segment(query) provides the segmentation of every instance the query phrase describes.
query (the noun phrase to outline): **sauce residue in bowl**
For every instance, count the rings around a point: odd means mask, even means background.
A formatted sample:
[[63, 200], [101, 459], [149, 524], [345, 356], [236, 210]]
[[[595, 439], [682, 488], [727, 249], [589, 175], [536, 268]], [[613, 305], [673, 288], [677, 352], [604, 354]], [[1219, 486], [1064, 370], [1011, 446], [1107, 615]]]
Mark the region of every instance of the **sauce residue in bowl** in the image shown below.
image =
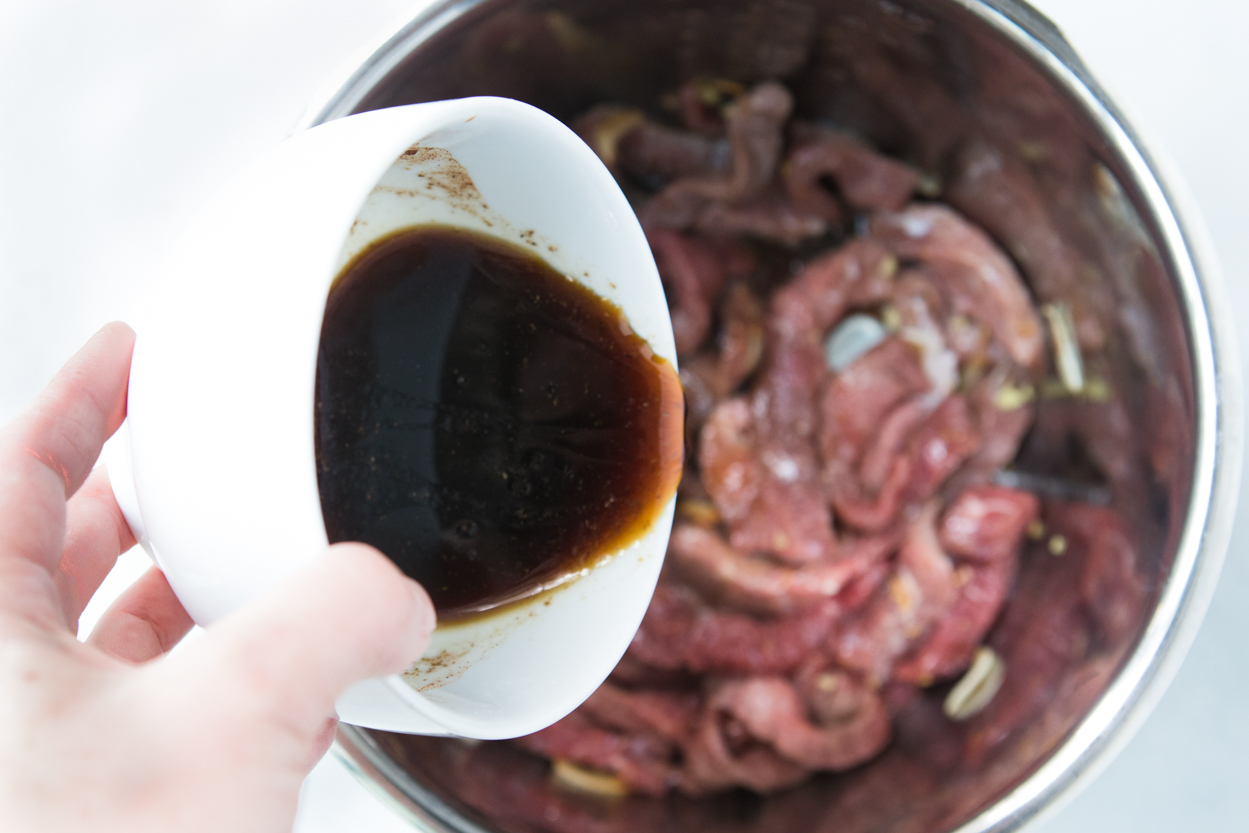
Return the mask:
[[534, 253], [496, 238], [446, 226], [428, 225], [401, 230], [374, 243], [346, 265], [329, 290], [316, 369], [315, 441], [322, 512], [330, 542], [361, 541], [374, 545], [428, 590], [443, 621], [522, 599], [591, 566], [645, 534], [674, 494], [682, 466], [683, 399], [676, 371], [631, 330], [619, 308], [555, 270]]

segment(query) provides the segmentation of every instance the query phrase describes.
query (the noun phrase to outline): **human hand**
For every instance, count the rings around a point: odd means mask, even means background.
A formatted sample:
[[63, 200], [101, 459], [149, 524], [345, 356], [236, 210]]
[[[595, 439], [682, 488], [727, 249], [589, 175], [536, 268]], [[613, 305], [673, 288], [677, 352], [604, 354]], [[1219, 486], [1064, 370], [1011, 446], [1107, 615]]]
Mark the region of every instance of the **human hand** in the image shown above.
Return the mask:
[[29, 409], [0, 432], [0, 804], [0, 829], [7, 832], [290, 831], [301, 782], [332, 741], [335, 729], [333, 702], [353, 681], [399, 671], [424, 651], [435, 617], [427, 594], [375, 550], [362, 544], [338, 544], [283, 586], [219, 623], [175, 655], [165, 656], [193, 625], [159, 570], [153, 567], [110, 608], [84, 645], [74, 637], [80, 613], [120, 554], [135, 544], [102, 470], [91, 471], [104, 441], [122, 422], [133, 332], [123, 324], [103, 327], [66, 365]]

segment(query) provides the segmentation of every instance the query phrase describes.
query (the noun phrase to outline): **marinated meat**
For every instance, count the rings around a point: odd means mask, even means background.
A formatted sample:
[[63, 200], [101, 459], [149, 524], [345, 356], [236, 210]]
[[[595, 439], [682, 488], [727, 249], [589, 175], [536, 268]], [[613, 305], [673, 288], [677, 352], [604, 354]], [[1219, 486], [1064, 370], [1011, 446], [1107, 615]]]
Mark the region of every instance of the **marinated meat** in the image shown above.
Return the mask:
[[1086, 658], [1089, 647], [1089, 619], [1078, 592], [1079, 566], [1075, 559], [1047, 560], [1043, 553], [1028, 566], [1036, 580], [1026, 583], [1027, 590], [1013, 598], [992, 641], [994, 647], [1006, 662], [1007, 672], [1001, 688], [985, 710], [969, 720], [969, 734], [964, 754], [971, 761], [981, 760], [1043, 709], [1056, 692], [1068, 670]]
[[793, 100], [789, 92], [778, 84], [766, 83], [755, 88], [732, 105], [726, 119], [731, 148], [731, 166], [725, 174], [694, 175], [676, 180], [647, 203], [640, 213], [644, 226], [686, 228], [694, 224], [702, 210], [717, 203], [739, 205], [764, 193], [772, 183], [781, 155], [784, 125], [792, 110]]
[[[889, 292], [897, 269], [897, 259], [879, 242], [872, 239], [856, 239], [833, 251], [817, 257], [803, 267], [791, 282], [777, 291], [773, 300], [771, 326], [774, 349], [786, 346], [818, 351], [825, 335], [852, 307], [868, 306], [883, 300]], [[789, 397], [811, 397], [810, 391], [787, 391]], [[787, 386], [795, 381], [810, 380], [783, 380], [782, 384]], [[821, 374], [825, 370], [821, 354]]]
[[[700, 444], [704, 483], [730, 526], [730, 541], [736, 548], [766, 552], [789, 562], [813, 561], [830, 555], [836, 548], [831, 515], [824, 493], [817, 437], [819, 393], [831, 376], [821, 348], [824, 335], [851, 306], [883, 297], [897, 264], [880, 245], [868, 241], [849, 244], [836, 252], [817, 259], [775, 295], [767, 328], [768, 354], [753, 395], [730, 408], [720, 421], [713, 416], [704, 429]], [[728, 460], [743, 462], [743, 466], [723, 465]]]
[[809, 127], [787, 158], [782, 173], [785, 189], [790, 199], [799, 210], [818, 217], [830, 223], [841, 223], [848, 214], [828, 185], [832, 184], [851, 209], [900, 211], [909, 200], [919, 182], [919, 173], [911, 167], [878, 154], [864, 143], [848, 134]]
[[573, 126], [578, 135], [597, 153], [610, 168], [630, 173], [664, 177], [676, 177], [711, 174], [725, 170], [731, 161], [730, 147], [726, 139], [715, 140], [692, 132], [675, 129], [649, 121], [641, 111], [616, 105], [603, 105], [586, 112]]
[[518, 740], [524, 748], [549, 758], [570, 760], [615, 774], [631, 788], [643, 794], [660, 795], [680, 783], [678, 772], [670, 761], [675, 748], [656, 734], [619, 732], [596, 725], [584, 710], [579, 710], [553, 725]]
[[962, 565], [956, 568], [954, 578], [958, 594], [942, 618], [934, 625], [919, 646], [892, 668], [894, 679], [910, 682], [927, 687], [936, 681], [952, 678], [970, 665], [975, 648], [982, 643], [987, 632], [997, 617], [1010, 591], [1016, 570], [1016, 559], [1012, 556], [999, 561]]
[[841, 518], [860, 528], [872, 529], [884, 527], [895, 517], [899, 496], [909, 474], [909, 462], [895, 453], [930, 410], [922, 401], [931, 385], [921, 366], [918, 349], [899, 338], [889, 338], [859, 359], [834, 378], [822, 397], [821, 451], [825, 462], [826, 492]]
[[674, 527], [668, 553], [671, 565], [683, 578], [726, 607], [762, 614], [781, 615], [790, 614], [838, 596], [845, 587], [897, 550], [897, 539], [890, 535], [842, 540], [835, 557], [794, 567], [733, 548], [715, 531], [687, 524]]
[[764, 312], [761, 304], [747, 286], [741, 283], [735, 283], [726, 290], [724, 301], [720, 308], [720, 331], [714, 352], [706, 351], [693, 358], [683, 369], [697, 379], [712, 401], [720, 401], [734, 393], [757, 369], [763, 357], [765, 338]]
[[831, 646], [833, 654], [842, 666], [859, 672], [875, 685], [883, 685], [891, 676], [893, 665], [907, 650], [910, 645], [945, 615], [955, 600], [957, 592], [953, 562], [940, 548], [935, 529], [936, 505], [930, 505], [909, 526], [906, 538], [898, 552], [895, 572], [866, 609], [837, 632]]
[[981, 486], [967, 489], [947, 508], [940, 525], [940, 539], [945, 551], [955, 556], [974, 561], [999, 561], [1014, 557], [1027, 527], [1038, 516], [1039, 504], [1034, 495], [998, 486]]
[[[955, 164], [955, 172], [944, 195], [951, 204], [972, 219], [1006, 248], [1017, 263], [1026, 271], [1035, 287], [1049, 297], [1084, 299], [1088, 293], [1077, 292], [1081, 264], [1064, 240], [1041, 202], [1034, 178], [1020, 160], [1010, 158], [985, 141], [973, 141], [962, 149]], [[1072, 310], [1078, 338], [1085, 348], [1096, 349], [1104, 346], [1106, 335], [1094, 311], [1079, 303]]]
[[740, 698], [738, 687], [731, 683], [716, 686], [713, 682], [713, 690], [692, 742], [686, 749], [686, 774], [685, 791], [696, 794], [743, 786], [758, 792], [772, 792], [798, 783], [807, 777], [809, 771], [798, 763], [787, 758], [774, 748], [755, 739], [733, 712]]
[[706, 204], [689, 223], [690, 227], [701, 232], [718, 236], [738, 235], [773, 241], [793, 246], [811, 238], [817, 238], [829, 231], [830, 224], [819, 216], [803, 211], [775, 188], [770, 188], [754, 198], [737, 204], [726, 201], [718, 201]]
[[1034, 367], [1040, 359], [1043, 343], [1040, 321], [1031, 299], [1016, 269], [985, 233], [945, 205], [916, 205], [899, 212], [879, 212], [873, 218], [870, 232], [902, 258], [918, 260], [931, 272], [956, 312], [965, 314], [988, 326], [1017, 363], [1025, 367]]
[[1104, 644], [1117, 647], [1124, 642], [1139, 619], [1147, 591], [1143, 577], [1138, 573], [1133, 537], [1119, 514], [1108, 508], [1084, 505], [1070, 505], [1064, 516], [1069, 547], [1073, 543], [1086, 554], [1080, 581], [1081, 596]]
[[1039, 512], [1039, 501], [1031, 494], [994, 486], [983, 486], [966, 489], [944, 513], [938, 532], [941, 547], [956, 560], [954, 578], [957, 595], [947, 612], [931, 629], [910, 655], [893, 668], [894, 678], [926, 686], [961, 672], [970, 664], [974, 649], [981, 644], [1005, 602], [1017, 569], [1017, 556], [1028, 526], [1036, 520]]
[[748, 518], [761, 489], [762, 467], [756, 455], [757, 440], [754, 420], [749, 401], [744, 398], [736, 398], [721, 403], [711, 414], [702, 430], [698, 451], [701, 464], [703, 485], [715, 501], [720, 516], [728, 525], [736, 525]]
[[[957, 144], [948, 115], [954, 104], [937, 84], [913, 77], [900, 95], [897, 75], [920, 70], [860, 48], [844, 67], [864, 90], [885, 93], [903, 129], [926, 132], [950, 174], [950, 205], [913, 201], [921, 173], [846, 132], [790, 120], [793, 98], [775, 82], [747, 89], [708, 78], [688, 83], [675, 98], [685, 129], [663, 125], [634, 109], [604, 105], [588, 112], [577, 127], [614, 171], [652, 185], [653, 194], [637, 206], [667, 288], [686, 390], [690, 455], [666, 562], [652, 603], [624, 659], [598, 693], [560, 723], [516, 742], [532, 752], [614, 778], [638, 795], [703, 794], [738, 787], [764, 794], [789, 788], [817, 772], [851, 769], [894, 746], [877, 765], [864, 771], [825, 828], [855, 830], [856, 797], [880, 803], [878, 772], [910, 772], [917, 794], [934, 789], [930, 774], [911, 760], [948, 770], [1011, 755], [1011, 744], [1053, 739], [1067, 725], [1046, 710], [1053, 697], [1087, 698], [1114, 668], [1139, 622], [1147, 594], [1130, 525], [1115, 509], [1049, 500], [998, 483], [1024, 444], [1047, 459], [1063, 459], [1076, 421], [1104, 440], [1082, 463], [1118, 494], [1144, 488], [1143, 463], [1126, 441], [1126, 403], [1044, 393], [1053, 369], [1040, 316], [1015, 262], [1049, 298], [1069, 287], [1077, 266], [1026, 183], [1028, 172], [982, 143]], [[984, 645], [1005, 665], [1000, 689], [977, 714], [946, 718], [942, 698]], [[1104, 342], [1095, 310], [1078, 310], [1079, 343], [1089, 350]], [[852, 314], [860, 327], [850, 354], [834, 356], [841, 327]], [[1039, 408], [1046, 411], [1045, 430], [1031, 430]]]
[[686, 670], [694, 673], [775, 674], [793, 672], [826, 643], [844, 609], [836, 599], [828, 599], [793, 616], [762, 617], [714, 607], [693, 590], [665, 576], [630, 647], [630, 653], [643, 663], [657, 668]]
[[825, 491], [839, 518], [856, 528], [873, 531], [888, 527], [906, 505], [916, 505], [928, 499], [938, 487], [980, 445], [965, 400], [960, 395], [934, 399], [933, 381], [922, 366], [921, 352], [904, 339], [888, 339], [836, 376], [825, 392], [823, 405], [822, 442]]
[[804, 699], [792, 681], [781, 677], [760, 676], [722, 683], [711, 698], [714, 705], [737, 720], [752, 741], [767, 744], [784, 759], [798, 763], [805, 769], [843, 770], [874, 757], [890, 739], [889, 716], [878, 694], [843, 673], [826, 675], [821, 681], [826, 687], [813, 689], [820, 701]]
[[742, 550], [767, 552], [789, 563], [811, 562], [830, 556], [836, 548], [831, 516], [820, 487], [818, 462], [812, 438], [779, 425], [783, 405], [765, 389], [756, 391], [750, 399], [730, 399], [715, 409], [704, 426], [699, 446], [705, 486], [729, 528], [731, 545]]
[[970, 384], [970, 388], [966, 395], [975, 425], [975, 432], [980, 442], [979, 448], [952, 479], [952, 486], [986, 481], [1014, 460], [1027, 433], [1034, 423], [1035, 407], [1025, 398], [1030, 387], [1026, 377], [1012, 362], [1002, 361], [986, 375]]
[[715, 250], [706, 243], [662, 229], [654, 229], [648, 235], [648, 241], [655, 257], [660, 274], [671, 299], [671, 319], [678, 355], [692, 353], [708, 336], [712, 322], [711, 304], [726, 280], [725, 265]]

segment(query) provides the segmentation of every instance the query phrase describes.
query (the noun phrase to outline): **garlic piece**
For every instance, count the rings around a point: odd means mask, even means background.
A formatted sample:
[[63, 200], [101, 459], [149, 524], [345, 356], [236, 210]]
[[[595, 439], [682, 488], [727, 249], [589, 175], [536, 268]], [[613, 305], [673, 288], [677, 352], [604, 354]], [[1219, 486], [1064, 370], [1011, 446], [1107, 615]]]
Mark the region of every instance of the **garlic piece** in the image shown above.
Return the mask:
[[1070, 307], [1062, 302], [1042, 305], [1041, 311], [1049, 325], [1054, 348], [1056, 369], [1063, 385], [1069, 393], [1076, 394], [1082, 392], [1085, 385], [1082, 358], [1078, 342], [1075, 335], [1075, 326]]
[[948, 718], [955, 721], [962, 721], [978, 713], [988, 705], [1001, 687], [1005, 674], [1005, 665], [1001, 658], [988, 646], [980, 646], [975, 651], [971, 666], [960, 680], [956, 683], [947, 696], [943, 705], [943, 711]]
[[852, 314], [845, 317], [834, 329], [823, 345], [827, 364], [835, 372], [840, 372], [884, 340], [887, 334], [886, 328], [873, 316], [862, 314]]
[[618, 798], [626, 796], [629, 791], [627, 785], [615, 774], [598, 772], [584, 768], [568, 760], [557, 759], [553, 761], [552, 779], [559, 786], [587, 794], [610, 798]]

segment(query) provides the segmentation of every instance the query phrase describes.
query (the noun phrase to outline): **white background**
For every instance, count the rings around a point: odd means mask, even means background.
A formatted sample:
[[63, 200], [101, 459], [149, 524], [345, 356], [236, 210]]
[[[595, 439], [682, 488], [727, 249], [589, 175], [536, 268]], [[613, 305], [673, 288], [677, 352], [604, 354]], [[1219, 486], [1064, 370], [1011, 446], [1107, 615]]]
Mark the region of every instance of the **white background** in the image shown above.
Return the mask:
[[[126, 317], [149, 282], [163, 278], [153, 271], [165, 245], [219, 181], [287, 134], [315, 90], [394, 18], [410, 10], [409, 0], [114, 0], [106, 4], [63, 0], [0, 0], [0, 423], [12, 417], [75, 348], [106, 320]], [[1036, 5], [1056, 21], [1133, 122], [1169, 154], [1198, 201], [1219, 254], [1236, 320], [1249, 322], [1249, 151], [1249, 3], [1234, 0], [1036, 0]], [[1094, 785], [1041, 827], [1047, 833], [1249, 830], [1249, 672], [1249, 551], [1249, 500], [1242, 499], [1222, 583], [1193, 650], [1166, 696], [1139, 734]], [[296, 828], [301, 833], [408, 830], [329, 758], [309, 778]], [[111, 583], [118, 585], [143, 565], [133, 552]], [[1249, 326], [1239, 334], [1242, 354], [1249, 357]]]

